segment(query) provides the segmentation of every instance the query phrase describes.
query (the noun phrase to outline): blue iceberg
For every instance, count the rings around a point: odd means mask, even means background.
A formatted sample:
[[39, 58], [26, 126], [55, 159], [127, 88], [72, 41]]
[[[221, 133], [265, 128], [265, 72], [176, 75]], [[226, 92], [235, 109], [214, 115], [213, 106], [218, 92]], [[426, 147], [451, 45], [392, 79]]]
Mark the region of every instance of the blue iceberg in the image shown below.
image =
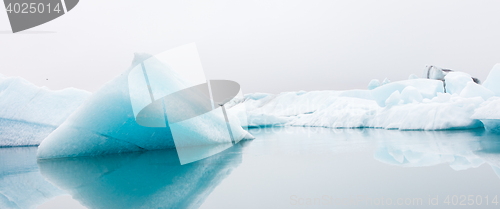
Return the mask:
[[[177, 148], [181, 158], [180, 148], [206, 145], [223, 144], [228, 145], [218, 150], [221, 151], [231, 146], [228, 130], [229, 126], [232, 134], [240, 139], [251, 136], [241, 127], [240, 122], [235, 116], [229, 115], [229, 122], [227, 126], [220, 107], [192, 119], [174, 123], [165, 120], [184, 113], [175, 111], [169, 117], [163, 117], [168, 111], [173, 109], [183, 111], [183, 109], [170, 108], [173, 104], [167, 104], [158, 98], [194, 85], [175, 72], [170, 65], [165, 63], [160, 59], [163, 54], [155, 56], [137, 53], [130, 68], [103, 86], [100, 90], [96, 92], [81, 106], [60, 126], [45, 139], [39, 146], [37, 158], [51, 158], [89, 156], [117, 153]], [[145, 118], [153, 122], [149, 127], [138, 124]], [[146, 112], [142, 118], [137, 117], [143, 108]], [[174, 137], [183, 139], [179, 143]], [[141, 78], [142, 72], [148, 79]], [[200, 159], [208, 156], [195, 156]], [[142, 83], [142, 87], [134, 87]], [[140, 101], [150, 101], [145, 103]]]

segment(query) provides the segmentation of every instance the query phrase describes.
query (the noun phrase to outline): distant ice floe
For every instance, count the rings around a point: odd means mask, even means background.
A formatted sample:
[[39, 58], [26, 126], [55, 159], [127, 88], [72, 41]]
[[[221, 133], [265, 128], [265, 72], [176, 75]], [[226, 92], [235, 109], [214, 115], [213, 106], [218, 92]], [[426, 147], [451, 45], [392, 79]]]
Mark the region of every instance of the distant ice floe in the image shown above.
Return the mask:
[[491, 131], [498, 131], [500, 122], [500, 64], [496, 64], [483, 85], [477, 84], [475, 80], [468, 74], [460, 72], [432, 72], [434, 77], [439, 77], [439, 80], [433, 79], [422, 79], [412, 75], [407, 80], [391, 82], [386, 79], [382, 84], [377, 80], [372, 80], [368, 86], [369, 90], [325, 91], [299, 92], [286, 92], [275, 95], [259, 93], [246, 95], [244, 100], [234, 101], [232, 107], [236, 108], [240, 105], [246, 105], [249, 127], [276, 126], [313, 126], [339, 128], [361, 128], [365, 127], [404, 130], [436, 130], [485, 128]]
[[56, 128], [65, 121], [67, 117], [71, 114], [90, 96], [89, 92], [72, 88], [65, 89], [57, 91], [52, 91], [45, 87], [37, 87], [24, 79], [19, 77], [7, 77], [0, 75], [0, 147], [38, 145], [42, 140]]

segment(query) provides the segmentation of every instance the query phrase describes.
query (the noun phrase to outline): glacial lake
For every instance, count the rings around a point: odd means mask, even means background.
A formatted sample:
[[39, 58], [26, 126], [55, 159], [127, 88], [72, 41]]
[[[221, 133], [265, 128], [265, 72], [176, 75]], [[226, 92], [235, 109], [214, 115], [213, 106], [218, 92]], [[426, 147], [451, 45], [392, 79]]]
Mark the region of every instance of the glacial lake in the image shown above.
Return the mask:
[[500, 208], [500, 135], [488, 133], [483, 130], [423, 131], [405, 131], [374, 129], [343, 129], [292, 127], [271, 127], [259, 129], [249, 129], [256, 139], [240, 142], [224, 151], [199, 161], [181, 166], [175, 150], [152, 151], [92, 157], [68, 158], [36, 161], [36, 147], [0, 148], [0, 208], [232, 208], [433, 208]]

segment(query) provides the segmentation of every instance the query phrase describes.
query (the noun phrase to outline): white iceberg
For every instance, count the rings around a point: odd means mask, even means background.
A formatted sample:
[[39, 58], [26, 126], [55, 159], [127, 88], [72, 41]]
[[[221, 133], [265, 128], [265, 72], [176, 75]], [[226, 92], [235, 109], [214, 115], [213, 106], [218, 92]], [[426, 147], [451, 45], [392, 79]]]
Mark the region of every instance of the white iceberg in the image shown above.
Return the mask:
[[484, 86], [474, 82], [469, 74], [457, 72], [448, 72], [442, 76], [445, 83], [441, 80], [421, 79], [411, 76], [410, 80], [387, 82], [380, 86], [370, 85], [371, 90], [325, 91], [299, 92], [287, 92], [276, 95], [259, 93], [246, 95], [244, 100], [233, 101], [236, 108], [236, 103], [246, 104], [249, 127], [277, 125], [282, 126], [313, 126], [339, 128], [360, 128], [364, 127], [405, 130], [436, 130], [481, 128], [487, 125], [487, 130], [497, 130], [500, 118], [496, 113], [500, 112], [500, 107], [495, 102], [499, 97], [495, 97], [495, 84], [500, 82], [500, 76], [495, 76], [500, 69], [500, 65], [496, 65], [490, 74]]
[[376, 101], [381, 107], [385, 106], [385, 102], [393, 92], [397, 91], [402, 93], [405, 88], [409, 86], [414, 87], [420, 94], [424, 98], [430, 99], [438, 95], [436, 94], [444, 92], [443, 86], [443, 82], [438, 80], [420, 79], [413, 79], [411, 80], [406, 80], [394, 82], [389, 83], [367, 92], [367, 93], [371, 94], [372, 98], [363, 98], [366, 99], [372, 99]]
[[460, 94], [463, 89], [464, 89], [468, 82], [473, 82], [472, 78], [469, 74], [461, 72], [449, 72], [444, 78], [445, 82], [445, 85], [446, 93], [455, 94]]
[[412, 86], [406, 86], [401, 93], [401, 99], [404, 104], [412, 103], [415, 102], [419, 103], [422, 102], [423, 98], [421, 94], [418, 90], [418, 89]]
[[[486, 130], [493, 132], [500, 132], [500, 77], [500, 64], [496, 64], [490, 72], [480, 90], [477, 86], [475, 93], [488, 100], [481, 104], [481, 106], [475, 110], [475, 112], [472, 118], [481, 120], [484, 125]], [[496, 96], [494, 97], [492, 96], [492, 92]]]
[[496, 64], [490, 72], [483, 84], [484, 87], [494, 92], [496, 96], [500, 96], [500, 64]]
[[385, 104], [387, 106], [391, 106], [399, 104], [401, 100], [401, 95], [399, 91], [395, 91], [389, 96], [390, 97], [386, 99]]
[[492, 97], [495, 96], [495, 93], [481, 85], [474, 83], [476, 82], [468, 81], [465, 86], [460, 93], [460, 96], [463, 97], [468, 98], [477, 97], [481, 97], [485, 100], [487, 100]]
[[408, 79], [409, 80], [415, 79], [419, 79], [419, 77], [417, 75], [413, 74], [411, 74]]
[[475, 112], [471, 117], [475, 119], [479, 119], [484, 125], [486, 130], [493, 132], [500, 132], [500, 98], [498, 97], [493, 97], [488, 100], [480, 105], [480, 107], [475, 110]]
[[0, 76], [0, 147], [11, 146], [18, 146], [37, 145], [49, 134], [56, 128], [65, 121], [68, 116], [73, 112], [90, 96], [89, 92], [72, 88], [56, 91], [52, 91], [45, 87], [38, 87], [19, 77], [4, 77]]
[[380, 86], [381, 84], [379, 80], [377, 79], [373, 79], [369, 82], [368, 87], [368, 89], [371, 90], [376, 88]]

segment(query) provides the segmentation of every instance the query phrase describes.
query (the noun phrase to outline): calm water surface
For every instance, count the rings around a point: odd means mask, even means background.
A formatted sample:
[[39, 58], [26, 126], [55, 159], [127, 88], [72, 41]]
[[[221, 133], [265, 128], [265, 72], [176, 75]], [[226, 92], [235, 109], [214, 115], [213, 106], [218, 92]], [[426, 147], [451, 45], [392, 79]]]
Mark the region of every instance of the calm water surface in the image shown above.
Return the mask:
[[250, 129], [256, 139], [242, 142], [220, 153], [200, 161], [181, 166], [175, 150], [154, 151], [103, 156], [46, 160], [36, 161], [36, 147], [0, 148], [0, 208], [202, 208], [407, 208], [500, 208], [500, 135], [489, 134], [482, 130], [425, 132], [421, 131], [403, 131], [372, 129], [340, 129], [288, 127], [280, 128]]

